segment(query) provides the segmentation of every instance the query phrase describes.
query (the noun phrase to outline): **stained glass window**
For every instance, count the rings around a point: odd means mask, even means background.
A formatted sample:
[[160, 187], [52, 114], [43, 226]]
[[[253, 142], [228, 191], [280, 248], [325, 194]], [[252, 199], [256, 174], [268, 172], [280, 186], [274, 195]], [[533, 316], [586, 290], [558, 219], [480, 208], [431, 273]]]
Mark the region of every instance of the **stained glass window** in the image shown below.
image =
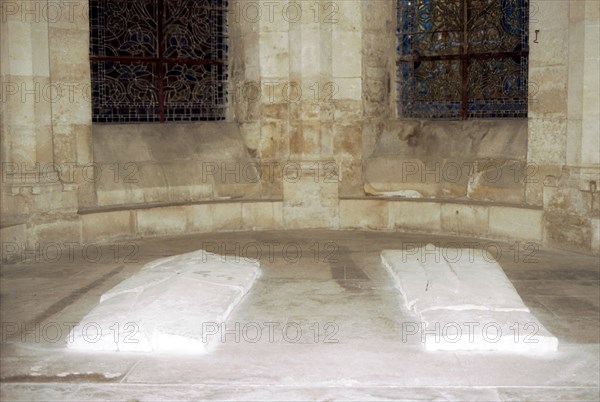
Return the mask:
[[154, 122], [177, 121], [220, 120], [225, 118], [226, 109], [227, 53], [227, 0], [90, 0], [90, 43], [92, 83], [93, 122]]
[[514, 118], [527, 117], [529, 0], [398, 0], [397, 56], [398, 90], [398, 109], [400, 117], [435, 119], [500, 118]]

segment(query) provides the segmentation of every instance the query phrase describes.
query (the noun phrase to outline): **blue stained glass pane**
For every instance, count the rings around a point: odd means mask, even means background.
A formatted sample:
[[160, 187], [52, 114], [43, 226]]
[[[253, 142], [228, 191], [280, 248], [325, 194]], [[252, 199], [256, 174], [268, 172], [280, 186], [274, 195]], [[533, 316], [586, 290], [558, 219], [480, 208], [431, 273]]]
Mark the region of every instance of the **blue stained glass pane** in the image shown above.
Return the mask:
[[[529, 0], [398, 0], [398, 6], [398, 107], [400, 116], [408, 118], [451, 118], [527, 117]], [[463, 76], [467, 84], [463, 87]]]

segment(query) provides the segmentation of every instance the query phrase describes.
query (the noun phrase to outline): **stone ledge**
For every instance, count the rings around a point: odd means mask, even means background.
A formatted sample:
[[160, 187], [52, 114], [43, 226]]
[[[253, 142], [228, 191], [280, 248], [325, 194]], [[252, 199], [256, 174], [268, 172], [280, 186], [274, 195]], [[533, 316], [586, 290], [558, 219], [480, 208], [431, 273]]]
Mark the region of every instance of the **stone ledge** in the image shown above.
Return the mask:
[[231, 198], [225, 199], [218, 199], [187, 202], [162, 202], [138, 204], [111, 205], [107, 206], [91, 207], [80, 208], [77, 212], [78, 215], [83, 215], [99, 213], [149, 209], [171, 207], [176, 207], [196, 205], [225, 204], [230, 203], [262, 203], [283, 202], [283, 199], [253, 199]]
[[542, 206], [527, 204], [519, 204], [503, 202], [493, 202], [461, 199], [445, 198], [408, 198], [400, 197], [378, 196], [355, 196], [353, 197], [339, 197], [340, 201], [381, 201], [379, 200], [394, 202], [405, 202], [426, 203], [449, 204], [458, 204], [493, 207], [504, 207], [535, 210], [543, 211], [543, 207]]
[[26, 225], [27, 222], [25, 221], [11, 221], [9, 222], [0, 222], [0, 230], [7, 230], [10, 228], [15, 226]]

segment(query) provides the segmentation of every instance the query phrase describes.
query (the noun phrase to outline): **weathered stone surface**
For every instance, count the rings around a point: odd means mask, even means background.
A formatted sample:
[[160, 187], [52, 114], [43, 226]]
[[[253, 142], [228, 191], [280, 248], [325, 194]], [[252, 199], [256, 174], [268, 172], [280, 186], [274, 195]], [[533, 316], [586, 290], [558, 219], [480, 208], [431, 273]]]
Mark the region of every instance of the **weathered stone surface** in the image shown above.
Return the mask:
[[600, 253], [600, 218], [594, 218], [591, 220], [592, 228], [592, 245], [591, 247], [593, 252], [598, 253]]
[[528, 162], [539, 164], [563, 164], [566, 162], [567, 150], [567, 121], [563, 118], [529, 118], [529, 139], [527, 148], [528, 152]]
[[191, 207], [177, 206], [136, 210], [136, 221], [137, 225], [136, 230], [137, 234], [144, 236], [154, 236], [180, 234], [187, 232], [187, 209]]
[[592, 250], [593, 239], [594, 235], [593, 231], [592, 220], [598, 217], [598, 191], [594, 188], [593, 183], [598, 181], [598, 172], [593, 172], [583, 169], [568, 167], [562, 167], [560, 174], [547, 181], [546, 185], [543, 189], [544, 221], [544, 241], [554, 247], [566, 247], [577, 250]]
[[219, 231], [228, 231], [239, 230], [242, 226], [242, 205], [234, 202], [233, 203], [211, 204], [209, 209], [214, 230]]
[[182, 231], [192, 233], [218, 231], [233, 231], [245, 229], [247, 230], [274, 229], [280, 228], [282, 224], [282, 203], [265, 201], [257, 202], [246, 202], [242, 203], [233, 201], [231, 202], [225, 202], [201, 204], [186, 206], [185, 210], [187, 214], [187, 226], [183, 227]]
[[389, 203], [389, 228], [405, 231], [424, 232], [424, 233], [441, 232], [441, 204], [437, 203], [419, 202], [411, 202], [395, 201]]
[[441, 207], [441, 213], [442, 229], [447, 232], [455, 234], [481, 236], [486, 237], [488, 233], [489, 223], [489, 210], [487, 206], [468, 205], [458, 204], [443, 204]]
[[340, 227], [343, 229], [386, 229], [388, 222], [388, 204], [386, 201], [376, 200], [340, 200]]
[[468, 198], [475, 200], [490, 201], [501, 200], [508, 203], [521, 204], [525, 203], [525, 180], [529, 179], [528, 175], [528, 167], [525, 161], [521, 160], [491, 159], [486, 159], [482, 160], [477, 160], [474, 166], [474, 172], [470, 175], [467, 193]]
[[272, 122], [265, 122], [261, 123], [261, 136], [259, 148], [259, 155], [262, 159], [273, 160], [279, 160], [287, 158], [289, 154], [289, 129], [287, 124], [279, 121], [275, 122], [271, 121]]
[[543, 224], [542, 226], [543, 211], [539, 210], [503, 207], [495, 207], [489, 208], [489, 232], [491, 236], [501, 238], [530, 240], [542, 243]]
[[333, 34], [332, 42], [333, 46], [332, 57], [333, 70], [332, 74], [335, 79], [357, 77], [361, 77], [362, 73], [362, 63], [356, 63], [356, 60], [360, 59], [360, 55], [362, 46], [362, 41], [361, 32], [347, 31], [339, 31], [335, 30]]
[[311, 158], [318, 157], [320, 153], [321, 138], [320, 137], [320, 123], [317, 121], [299, 121], [291, 124], [290, 127], [290, 153], [295, 158]]
[[283, 202], [263, 202], [249, 203], [251, 202], [242, 204], [242, 214], [243, 228], [251, 230], [268, 230], [279, 229], [282, 227], [283, 215]]
[[352, 78], [348, 79], [336, 79], [335, 83], [337, 92], [334, 94], [333, 115], [334, 120], [343, 124], [359, 121], [362, 117], [362, 103], [360, 100], [360, 79], [356, 78]]
[[317, 161], [313, 162], [291, 163], [286, 164], [283, 180], [283, 190], [284, 194], [283, 215], [285, 228], [337, 228], [339, 224], [339, 170], [335, 161]]
[[523, 178], [526, 160], [527, 124], [523, 121], [491, 122], [445, 122], [399, 121], [395, 123], [388, 123], [379, 137], [371, 155], [366, 159], [365, 174], [365, 181], [378, 191], [387, 192], [413, 190], [423, 197], [470, 198], [477, 200], [489, 200], [501, 198], [504, 202], [523, 203], [526, 183]]
[[574, 249], [583, 250], [587, 250], [591, 248], [592, 236], [591, 224], [590, 219], [579, 215], [557, 212], [544, 212], [544, 239], [547, 244], [555, 246], [566, 246]]
[[259, 39], [260, 49], [260, 60], [261, 74], [262, 78], [275, 78], [284, 77], [288, 75], [290, 65], [289, 58], [289, 32], [261, 32]]
[[87, 214], [81, 216], [82, 226], [82, 240], [85, 242], [99, 242], [120, 237], [132, 237], [135, 233], [135, 213], [131, 211], [116, 211], [110, 212]]
[[[80, 328], [73, 329], [67, 348], [84, 351], [202, 353], [209, 351], [210, 342], [218, 338], [206, 336], [206, 328], [219, 328], [250, 288], [260, 272], [259, 263], [248, 259], [233, 261], [221, 256], [200, 250], [195, 252], [161, 259], [147, 264], [136, 274], [102, 295], [99, 304], [83, 318], [79, 324], [82, 328], [93, 329], [84, 331]], [[115, 322], [121, 330], [114, 332]]]
[[530, 118], [551, 118], [562, 119], [566, 118], [567, 112], [567, 92], [568, 70], [567, 65], [548, 65], [540, 68], [534, 67], [530, 67], [529, 77], [536, 85], [535, 101], [530, 103], [529, 110]]
[[94, 159], [99, 175], [94, 177], [100, 205], [130, 204], [146, 202], [179, 202], [205, 200], [221, 197], [258, 197], [260, 193], [260, 181], [257, 162], [252, 158], [237, 125], [228, 123], [204, 123], [200, 124], [148, 125], [105, 125], [94, 127]]
[[0, 235], [3, 245], [0, 262], [3, 264], [21, 262], [27, 257], [22, 255], [21, 249], [27, 244], [27, 231], [26, 224], [12, 224], [12, 225], [0, 227]]
[[349, 125], [341, 124], [333, 124], [334, 146], [334, 153], [339, 157], [349, 157], [360, 158], [362, 145], [361, 138], [362, 128], [360, 124]]
[[363, 186], [362, 160], [352, 159], [350, 160], [343, 160], [339, 161], [340, 169], [339, 197], [353, 197], [362, 196], [365, 194]]

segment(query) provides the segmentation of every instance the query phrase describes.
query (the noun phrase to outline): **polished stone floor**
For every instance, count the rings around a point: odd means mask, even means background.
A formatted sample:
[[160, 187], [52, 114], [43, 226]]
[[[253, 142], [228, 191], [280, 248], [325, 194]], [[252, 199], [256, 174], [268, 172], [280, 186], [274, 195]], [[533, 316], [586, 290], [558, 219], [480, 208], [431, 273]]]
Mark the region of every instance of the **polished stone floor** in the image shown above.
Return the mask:
[[[598, 400], [600, 378], [600, 262], [598, 257], [537, 248], [536, 244], [511, 244], [469, 239], [372, 232], [302, 231], [222, 233], [135, 241], [102, 246], [63, 247], [27, 253], [30, 260], [13, 265], [3, 265], [0, 274], [0, 307], [2, 326], [2, 345], [0, 356], [0, 400], [58, 400], [62, 401], [117, 400], [508, 400]], [[69, 329], [98, 303], [100, 295], [139, 270], [146, 263], [158, 258], [200, 249], [251, 259], [260, 255], [262, 275], [221, 330], [216, 348], [208, 355], [87, 354], [65, 350]], [[467, 248], [496, 258], [532, 313], [560, 340], [558, 352], [542, 356], [511, 355], [494, 353], [425, 352], [419, 334], [412, 334], [414, 319], [403, 307], [402, 298], [379, 260], [383, 249], [411, 249], [413, 243], [428, 243], [444, 246]], [[115, 331], [136, 331], [115, 319]]]

